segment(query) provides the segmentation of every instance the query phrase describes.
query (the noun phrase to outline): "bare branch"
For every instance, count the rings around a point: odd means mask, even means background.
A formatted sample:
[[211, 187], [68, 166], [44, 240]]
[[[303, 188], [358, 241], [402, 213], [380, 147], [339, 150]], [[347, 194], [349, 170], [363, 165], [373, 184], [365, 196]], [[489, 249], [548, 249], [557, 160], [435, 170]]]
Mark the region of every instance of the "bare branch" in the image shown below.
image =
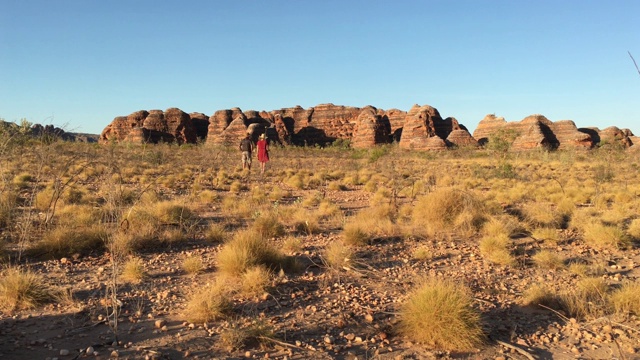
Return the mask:
[[629, 51], [628, 52], [628, 53], [632, 60], [636, 68], [636, 69], [640, 75], [640, 69], [637, 64], [635, 60]]

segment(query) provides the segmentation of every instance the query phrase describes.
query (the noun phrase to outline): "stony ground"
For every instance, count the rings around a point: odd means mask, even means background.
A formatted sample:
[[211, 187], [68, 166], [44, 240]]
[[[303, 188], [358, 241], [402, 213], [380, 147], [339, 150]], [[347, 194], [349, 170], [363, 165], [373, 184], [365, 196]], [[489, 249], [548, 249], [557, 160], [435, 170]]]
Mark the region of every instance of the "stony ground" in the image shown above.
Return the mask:
[[[577, 278], [568, 272], [543, 270], [522, 264], [511, 267], [492, 266], [481, 258], [476, 239], [451, 239], [427, 242], [408, 239], [382, 239], [358, 249], [358, 267], [337, 272], [327, 271], [322, 265], [321, 252], [325, 245], [341, 236], [339, 232], [328, 231], [317, 235], [302, 236], [303, 249], [294, 254], [304, 265], [301, 273], [277, 275], [269, 295], [254, 299], [236, 298], [235, 319], [207, 324], [185, 323], [184, 308], [189, 294], [213, 279], [220, 244], [208, 244], [197, 239], [173, 248], [141, 253], [150, 277], [140, 285], [122, 285], [119, 292], [122, 310], [115, 343], [113, 330], [106, 321], [105, 290], [111, 271], [109, 254], [32, 263], [32, 268], [44, 274], [53, 284], [72, 289], [74, 301], [49, 305], [35, 311], [0, 316], [0, 359], [76, 359], [80, 358], [171, 359], [193, 358], [210, 359], [272, 358], [279, 359], [551, 359], [640, 359], [640, 319], [599, 318], [588, 321], [577, 321], [543, 308], [532, 308], [519, 305], [522, 292], [534, 283], [547, 282], [561, 286], [571, 284]], [[471, 353], [449, 353], [430, 350], [419, 344], [413, 344], [395, 332], [398, 307], [417, 278], [423, 274], [442, 275], [468, 285], [472, 290], [488, 337], [486, 346]], [[577, 257], [607, 261], [605, 279], [611, 284], [640, 277], [640, 248], [619, 252], [596, 252], [569, 240], [555, 249], [567, 258]], [[242, 325], [247, 322], [262, 323], [272, 328], [275, 338], [230, 351], [220, 347], [217, 340], [222, 329]], [[327, 196], [338, 203], [343, 209], [354, 210], [367, 203], [368, 193], [355, 189], [327, 192]], [[196, 275], [188, 275], [180, 268], [181, 261], [188, 254], [201, 254], [208, 270]], [[533, 239], [524, 236], [518, 240], [518, 249], [526, 254], [542, 246]], [[416, 260], [412, 254], [418, 246], [428, 246], [433, 256], [428, 260]], [[213, 208], [208, 211], [213, 217], [219, 211]], [[303, 191], [294, 191], [293, 196], [303, 196]]]

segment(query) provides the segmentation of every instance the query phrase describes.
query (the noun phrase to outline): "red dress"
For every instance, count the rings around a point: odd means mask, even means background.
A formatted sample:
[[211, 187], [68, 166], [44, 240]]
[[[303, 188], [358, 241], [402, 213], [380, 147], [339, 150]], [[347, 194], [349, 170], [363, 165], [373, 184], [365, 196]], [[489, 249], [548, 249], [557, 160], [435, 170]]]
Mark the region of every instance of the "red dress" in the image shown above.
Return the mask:
[[266, 140], [262, 139], [258, 140], [257, 144], [256, 144], [258, 152], [257, 153], [257, 157], [259, 162], [267, 163], [265, 162], [269, 161], [268, 147], [268, 144]]

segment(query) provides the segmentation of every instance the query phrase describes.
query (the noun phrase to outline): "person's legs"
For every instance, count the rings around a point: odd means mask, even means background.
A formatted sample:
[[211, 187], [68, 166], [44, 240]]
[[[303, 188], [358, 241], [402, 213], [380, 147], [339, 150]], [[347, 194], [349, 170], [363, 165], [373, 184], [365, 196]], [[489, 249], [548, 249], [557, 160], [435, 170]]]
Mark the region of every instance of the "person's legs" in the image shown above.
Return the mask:
[[242, 160], [243, 170], [248, 168], [250, 171], [251, 167], [251, 156], [249, 152], [243, 151], [242, 154]]

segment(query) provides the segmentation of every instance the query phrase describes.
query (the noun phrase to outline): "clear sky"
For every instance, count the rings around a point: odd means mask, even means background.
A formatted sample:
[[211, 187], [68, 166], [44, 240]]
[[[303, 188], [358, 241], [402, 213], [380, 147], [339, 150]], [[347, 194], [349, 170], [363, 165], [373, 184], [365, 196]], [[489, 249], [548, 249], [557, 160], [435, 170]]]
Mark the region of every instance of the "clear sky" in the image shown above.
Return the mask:
[[371, 105], [384, 109], [408, 110], [415, 104], [437, 107], [443, 117], [453, 116], [472, 131], [486, 114], [502, 116], [509, 121], [518, 121], [531, 114], [543, 114], [552, 121], [571, 119], [580, 127], [592, 126], [629, 128], [640, 136], [640, 77], [627, 51], [640, 61], [640, 1], [636, 0], [458, 0], [361, 0], [277, 0], [235, 1], [201, 0], [0, 0], [0, 118], [18, 122], [22, 117], [37, 123], [64, 126], [67, 131], [98, 133], [116, 117], [140, 110], [179, 108], [186, 112], [200, 112], [210, 115], [217, 110], [238, 107], [244, 110], [271, 110], [298, 105], [307, 108], [323, 103], [361, 107]]

